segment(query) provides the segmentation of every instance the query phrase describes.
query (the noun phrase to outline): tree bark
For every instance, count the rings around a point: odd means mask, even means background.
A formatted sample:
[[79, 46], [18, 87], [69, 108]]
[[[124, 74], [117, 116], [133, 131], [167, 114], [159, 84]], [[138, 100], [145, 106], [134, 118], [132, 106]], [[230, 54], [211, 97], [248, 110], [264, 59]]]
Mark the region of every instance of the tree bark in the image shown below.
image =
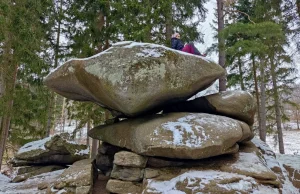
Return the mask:
[[257, 111], [258, 127], [259, 133], [261, 133], [261, 123], [260, 112], [259, 105], [260, 107], [259, 92], [258, 86], [257, 75], [255, 61], [255, 57], [253, 56], [251, 56], [252, 60], [252, 66], [254, 79], [255, 89], [256, 102], [257, 106]]
[[5, 88], [5, 93], [3, 97], [4, 101], [4, 105], [3, 110], [4, 110], [4, 114], [2, 118], [1, 125], [0, 150], [0, 170], [1, 168], [2, 162], [6, 144], [10, 127], [13, 105], [13, 98], [18, 69], [18, 65], [14, 65], [8, 66], [10, 65], [7, 66], [8, 70], [6, 76], [5, 83], [6, 87]]
[[275, 107], [276, 120], [278, 136], [279, 148], [279, 152], [282, 154], [284, 154], [284, 145], [283, 140], [282, 125], [281, 116], [280, 105], [280, 101], [278, 91], [277, 83], [276, 78], [275, 65], [272, 59], [271, 61], [271, 73], [273, 85], [273, 89], [274, 95], [273, 94], [274, 99]]
[[[225, 69], [226, 71], [225, 64], [225, 47], [224, 49], [225, 42], [224, 38], [220, 36], [220, 32], [224, 29], [224, 10], [223, 12], [224, 5], [223, 0], [217, 0], [217, 5], [218, 23], [218, 34], [219, 52], [219, 65]], [[226, 73], [225, 75], [219, 78], [219, 91], [226, 91]]]
[[[90, 118], [87, 123], [87, 134], [88, 134], [89, 131], [91, 127], [91, 123]], [[89, 136], [87, 135], [86, 139], [86, 145], [89, 146], [90, 146]]]
[[172, 30], [173, 26], [172, 28], [172, 1], [171, 4], [169, 7], [170, 8], [168, 14], [167, 12], [165, 16], [166, 22], [166, 46], [172, 47], [171, 46]]
[[91, 156], [92, 159], [95, 159], [97, 154], [98, 146], [99, 144], [99, 140], [95, 139], [92, 139], [92, 143]]
[[243, 78], [243, 74], [241, 60], [240, 56], [239, 55], [238, 60], [239, 72], [240, 76], [239, 74], [240, 78], [241, 90], [243, 90], [244, 92], [245, 88]]
[[296, 119], [297, 125], [297, 129], [300, 130], [299, 123], [299, 111], [297, 107], [296, 112]]
[[[54, 61], [54, 66], [55, 68], [58, 66], [58, 62], [59, 56], [58, 58], [59, 53], [60, 43], [61, 25], [61, 18], [63, 2], [64, 1], [60, 0], [59, 11], [57, 11], [57, 17], [58, 23], [56, 35], [56, 43], [54, 46], [54, 54], [55, 52]], [[52, 104], [55, 104], [55, 99], [56, 94], [55, 93], [51, 91], [50, 105], [49, 107], [48, 114], [48, 118], [46, 130], [46, 137], [50, 136], [53, 122], [55, 118], [54, 115], [54, 110], [55, 106]]]
[[263, 62], [261, 65], [260, 63], [260, 72], [261, 76], [260, 85], [260, 103], [259, 110], [261, 123], [260, 130], [260, 139], [265, 142], [266, 142], [266, 100], [265, 83], [265, 77], [264, 70], [265, 72], [264, 66], [265, 66]]

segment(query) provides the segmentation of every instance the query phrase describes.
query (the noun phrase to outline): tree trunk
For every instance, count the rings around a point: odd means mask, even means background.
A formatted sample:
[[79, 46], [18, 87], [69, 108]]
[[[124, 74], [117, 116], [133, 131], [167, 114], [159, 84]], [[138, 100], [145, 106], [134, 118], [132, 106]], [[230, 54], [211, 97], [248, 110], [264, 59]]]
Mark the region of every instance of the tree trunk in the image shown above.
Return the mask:
[[252, 60], [253, 76], [254, 76], [255, 92], [256, 100], [257, 112], [258, 126], [259, 134], [261, 131], [261, 122], [259, 105], [260, 107], [259, 93], [258, 86], [257, 75], [256, 71], [255, 58], [254, 56], [251, 56]]
[[54, 104], [54, 99], [55, 101], [54, 94], [55, 96], [54, 92], [51, 91], [50, 94], [50, 99], [48, 113], [48, 117], [47, 121], [46, 132], [45, 137], [49, 137], [51, 135], [51, 131], [53, 118]]
[[[56, 43], [54, 46], [54, 54], [55, 52], [54, 61], [54, 66], [55, 68], [58, 66], [58, 62], [59, 56], [58, 58], [59, 53], [60, 43], [61, 25], [61, 22], [62, 18], [61, 18], [63, 2], [62, 3], [62, 0], [60, 2], [59, 9], [60, 10], [56, 12], [57, 16], [58, 23], [56, 35]], [[52, 127], [55, 122], [53, 122], [55, 118], [53, 114], [54, 114], [54, 108], [53, 104], [55, 104], [55, 97], [56, 95], [51, 90], [51, 95], [50, 104], [48, 112], [48, 118], [46, 130], [46, 135], [47, 137], [50, 136]]]
[[273, 85], [274, 97], [275, 109], [276, 117], [276, 121], [278, 134], [279, 148], [279, 152], [282, 154], [284, 154], [284, 147], [283, 140], [282, 125], [281, 116], [280, 105], [280, 101], [279, 97], [277, 84], [276, 77], [275, 69], [275, 65], [272, 59], [271, 62], [271, 73]]
[[243, 74], [241, 60], [240, 55], [238, 58], [239, 73], [240, 78], [241, 90], [243, 90], [244, 92], [245, 88], [243, 78]]
[[260, 100], [259, 111], [261, 123], [260, 130], [260, 139], [265, 142], [266, 142], [266, 100], [265, 83], [265, 76], [264, 71], [265, 71], [264, 67], [264, 63], [263, 63], [261, 64], [260, 65], [260, 72], [261, 76], [260, 85]]
[[95, 139], [92, 139], [92, 143], [91, 156], [92, 159], [95, 159], [97, 154], [98, 146], [99, 144], [99, 140]]
[[18, 67], [17, 65], [13, 65], [9, 66], [8, 64], [7, 68], [10, 69], [5, 73], [8, 73], [4, 76], [6, 77], [5, 82], [6, 87], [5, 88], [5, 93], [3, 97], [4, 101], [4, 105], [3, 110], [4, 110], [4, 114], [2, 118], [1, 125], [0, 150], [0, 170], [1, 168], [2, 162], [6, 144], [10, 127], [10, 123], [12, 115], [13, 107], [13, 98], [16, 80], [17, 76]]
[[297, 129], [300, 130], [299, 123], [299, 111], [297, 107], [296, 109], [296, 119], [297, 125]]
[[[225, 49], [224, 44], [225, 46], [225, 41], [223, 37], [220, 36], [220, 32], [224, 29], [224, 16], [223, 11], [224, 5], [223, 0], [217, 0], [217, 4], [218, 22], [218, 34], [219, 52], [219, 65], [225, 69]], [[219, 78], [219, 91], [226, 91], [226, 73], [225, 75]]]
[[[87, 125], [87, 133], [88, 135], [88, 133], [91, 127], [91, 122], [92, 121], [88, 120]], [[87, 135], [87, 136], [86, 139], [86, 145], [89, 146], [90, 146], [89, 136]]]
[[65, 110], [66, 98], [63, 97], [63, 102], [61, 114], [61, 132], [64, 132], [65, 120]]
[[166, 46], [171, 47], [172, 30], [173, 27], [172, 26], [172, 1], [171, 4], [169, 7], [169, 11], [170, 12], [166, 13], [165, 17], [166, 21]]

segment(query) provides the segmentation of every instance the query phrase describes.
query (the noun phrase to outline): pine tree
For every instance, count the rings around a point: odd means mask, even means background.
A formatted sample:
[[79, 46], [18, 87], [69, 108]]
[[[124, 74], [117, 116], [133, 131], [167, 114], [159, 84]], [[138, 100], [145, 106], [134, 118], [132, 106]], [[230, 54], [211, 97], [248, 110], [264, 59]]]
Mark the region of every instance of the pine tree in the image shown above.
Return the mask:
[[14, 116], [14, 102], [18, 102], [16, 94], [19, 94], [19, 87], [23, 89], [27, 87], [28, 79], [35, 79], [36, 83], [42, 83], [38, 81], [41, 73], [47, 71], [47, 67], [43, 61], [42, 56], [38, 54], [46, 44], [44, 39], [45, 29], [42, 20], [47, 14], [47, 8], [50, 3], [48, 0], [41, 2], [31, 0], [15, 1], [4, 0], [0, 2], [0, 23], [1, 27], [0, 32], [0, 48], [3, 52], [0, 53], [1, 65], [0, 73], [1, 81], [1, 100], [0, 104], [1, 108], [0, 146], [0, 161], [2, 161], [4, 150], [11, 126], [18, 125]]

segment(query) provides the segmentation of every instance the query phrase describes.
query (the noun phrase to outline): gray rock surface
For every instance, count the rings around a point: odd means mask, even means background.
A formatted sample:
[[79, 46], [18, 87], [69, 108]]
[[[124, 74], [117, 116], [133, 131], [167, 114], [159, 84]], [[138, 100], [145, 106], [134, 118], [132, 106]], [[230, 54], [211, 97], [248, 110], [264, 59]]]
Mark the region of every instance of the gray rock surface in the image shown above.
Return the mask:
[[115, 164], [111, 173], [111, 178], [127, 181], [138, 182], [142, 180], [144, 175], [144, 169], [140, 168], [130, 167], [125, 167], [116, 165]]
[[107, 184], [106, 187], [107, 190], [112, 193], [125, 194], [125, 193], [140, 194], [142, 190], [142, 184], [140, 183], [136, 183], [127, 181], [123, 181], [119, 180], [110, 179]]
[[245, 122], [249, 125], [253, 125], [254, 121], [254, 116], [256, 112], [256, 105], [253, 97], [249, 92], [243, 91], [224, 91], [226, 92], [222, 92], [206, 96], [206, 99], [215, 107], [217, 112], [222, 115], [223, 115], [240, 120]]
[[43, 164], [41, 165], [52, 164], [71, 164], [76, 161], [84, 159], [89, 157], [88, 149], [86, 145], [80, 145], [73, 142], [67, 140], [58, 135], [54, 135], [53, 137], [49, 137], [44, 139], [28, 143], [21, 147], [12, 162], [15, 166], [30, 165], [38, 165]]
[[63, 172], [54, 184], [54, 188], [57, 189], [61, 189], [65, 187], [73, 187], [75, 188], [84, 186], [88, 186], [92, 187], [93, 183], [93, 172], [94, 172], [91, 159], [84, 159], [86, 160], [81, 160], [76, 162], [71, 166]]
[[142, 168], [146, 167], [147, 159], [148, 158], [143, 156], [133, 153], [134, 152], [122, 151], [120, 152], [119, 152], [114, 155], [114, 159], [113, 163], [120, 166], [134, 167], [138, 167]]
[[225, 73], [222, 67], [217, 64], [202, 57], [174, 50], [160, 45], [144, 43], [129, 42], [114, 45], [107, 50], [87, 59], [74, 59], [69, 61], [47, 76], [44, 83], [51, 89], [64, 97], [75, 100], [94, 102], [109, 109], [121, 112], [129, 116], [136, 116], [146, 111], [159, 106], [168, 102], [184, 101], [193, 95], [211, 85], [217, 79]]
[[238, 147], [237, 143], [251, 136], [252, 132], [247, 124], [227, 117], [200, 113], [170, 113], [172, 114], [159, 115], [155, 115], [151, 117], [146, 117], [134, 119], [129, 119], [115, 124], [97, 127], [89, 131], [89, 136], [95, 139], [101, 140], [120, 147], [124, 147], [131, 150], [137, 154], [149, 156], [158, 156], [170, 158], [193, 159], [199, 159], [231, 153], [235, 153], [238, 151]]

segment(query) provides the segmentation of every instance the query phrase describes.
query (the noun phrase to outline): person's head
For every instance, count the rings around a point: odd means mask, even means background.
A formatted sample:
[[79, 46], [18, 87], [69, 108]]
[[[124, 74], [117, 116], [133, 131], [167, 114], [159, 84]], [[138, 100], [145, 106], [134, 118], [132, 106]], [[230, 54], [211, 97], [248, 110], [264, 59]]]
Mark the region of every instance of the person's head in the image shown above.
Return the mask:
[[180, 34], [178, 33], [174, 33], [172, 36], [172, 38], [175, 38], [180, 39]]

